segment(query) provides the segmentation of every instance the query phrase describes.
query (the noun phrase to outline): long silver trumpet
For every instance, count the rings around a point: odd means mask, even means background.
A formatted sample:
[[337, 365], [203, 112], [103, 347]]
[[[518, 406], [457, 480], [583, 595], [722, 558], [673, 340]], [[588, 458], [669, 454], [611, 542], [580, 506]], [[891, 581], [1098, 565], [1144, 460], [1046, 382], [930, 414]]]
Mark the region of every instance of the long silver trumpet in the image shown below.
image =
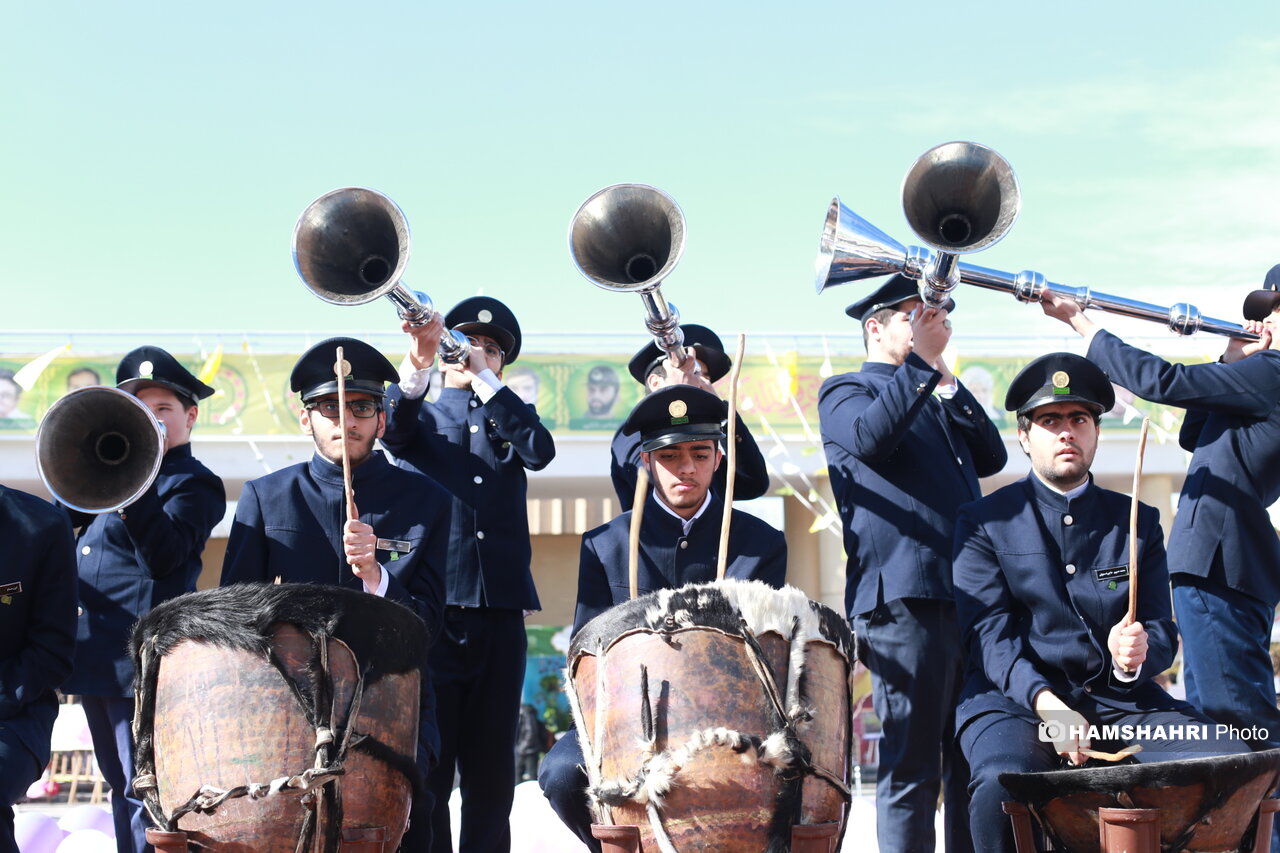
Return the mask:
[[616, 292], [635, 292], [641, 296], [646, 314], [646, 325], [659, 347], [677, 364], [683, 364], [687, 357], [677, 309], [662, 298], [660, 285], [682, 257], [685, 238], [685, 219], [677, 203], [667, 194], [653, 187], [640, 184], [616, 184], [597, 191], [582, 204], [571, 220], [569, 232], [570, 253], [579, 272], [596, 286]]
[[816, 292], [835, 285], [898, 272], [918, 281], [923, 302], [937, 307], [945, 303], [958, 282], [1009, 293], [1024, 303], [1040, 303], [1047, 293], [1072, 299], [1083, 308], [1092, 308], [1138, 319], [1164, 323], [1171, 331], [1184, 336], [1200, 331], [1256, 341], [1257, 337], [1238, 324], [1203, 316], [1197, 307], [1183, 302], [1167, 307], [1049, 281], [1042, 273], [1026, 270], [1014, 274], [958, 261], [958, 255], [989, 247], [1003, 237], [1016, 219], [1020, 206], [1018, 183], [1010, 166], [995, 150], [969, 142], [949, 142], [931, 149], [915, 161], [903, 182], [903, 208], [911, 229], [937, 254], [920, 246], [904, 246], [843, 205], [837, 196], [829, 205], [816, 265]]
[[[401, 209], [388, 197], [370, 189], [350, 187], [333, 190], [319, 197], [304, 210], [294, 229], [292, 248], [295, 266], [302, 281], [320, 299], [336, 305], [360, 305], [384, 296], [396, 305], [400, 317], [418, 327], [430, 322], [435, 313], [431, 300], [425, 293], [408, 290], [401, 281], [410, 251], [410, 236], [407, 221]], [[446, 330], [441, 335], [439, 352], [445, 361], [457, 363], [466, 358], [470, 347], [461, 332]]]
[[165, 429], [143, 402], [125, 391], [105, 386], [89, 386], [72, 391], [59, 399], [45, 413], [37, 430], [35, 448], [38, 474], [54, 498], [71, 509], [92, 514], [111, 512], [128, 506], [144, 493], [156, 477], [165, 452]]

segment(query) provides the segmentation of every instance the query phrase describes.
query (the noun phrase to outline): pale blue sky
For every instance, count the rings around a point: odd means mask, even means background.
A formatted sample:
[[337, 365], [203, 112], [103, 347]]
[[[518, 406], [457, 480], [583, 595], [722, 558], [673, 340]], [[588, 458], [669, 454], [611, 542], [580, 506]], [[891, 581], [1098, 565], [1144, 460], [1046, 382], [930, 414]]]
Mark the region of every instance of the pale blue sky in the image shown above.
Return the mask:
[[[1231, 3], [663, 3], [227, 3], [7, 3], [0, 41], [3, 195], [0, 201], [0, 268], [5, 296], [0, 331], [142, 329], [363, 331], [395, 328], [390, 303], [340, 309], [313, 298], [296, 278], [289, 252], [293, 222], [311, 200], [334, 187], [363, 184], [387, 193], [406, 211], [415, 241], [405, 281], [445, 307], [481, 288], [513, 305], [528, 332], [618, 331], [629, 351], [643, 336], [640, 300], [595, 289], [576, 273], [565, 246], [568, 219], [584, 198], [607, 184], [634, 180], [662, 187], [680, 202], [689, 223], [686, 256], [663, 289], [687, 319], [727, 332], [849, 332], [841, 308], [860, 295], [861, 284], [813, 294], [812, 267], [825, 210], [833, 195], [903, 243], [917, 242], [901, 214], [900, 181], [915, 157], [936, 143], [965, 138], [991, 145], [1011, 161], [1023, 188], [1022, 215], [1007, 238], [972, 262], [1005, 270], [1035, 269], [1058, 281], [1163, 304], [1186, 300], [1223, 319], [1238, 320], [1241, 298], [1280, 257], [1280, 2]], [[1061, 328], [1008, 296], [967, 287], [959, 293], [961, 332], [1061, 334]]]

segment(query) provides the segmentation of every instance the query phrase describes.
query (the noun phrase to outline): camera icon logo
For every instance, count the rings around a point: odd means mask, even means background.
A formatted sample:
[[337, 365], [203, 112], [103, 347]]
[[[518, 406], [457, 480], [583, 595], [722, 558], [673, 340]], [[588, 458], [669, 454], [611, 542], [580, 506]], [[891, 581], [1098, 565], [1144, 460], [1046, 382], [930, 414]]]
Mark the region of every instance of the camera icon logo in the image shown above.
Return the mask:
[[1056, 721], [1046, 721], [1038, 724], [1037, 733], [1038, 741], [1046, 743], [1051, 743], [1065, 739], [1068, 733], [1067, 727], [1064, 723]]

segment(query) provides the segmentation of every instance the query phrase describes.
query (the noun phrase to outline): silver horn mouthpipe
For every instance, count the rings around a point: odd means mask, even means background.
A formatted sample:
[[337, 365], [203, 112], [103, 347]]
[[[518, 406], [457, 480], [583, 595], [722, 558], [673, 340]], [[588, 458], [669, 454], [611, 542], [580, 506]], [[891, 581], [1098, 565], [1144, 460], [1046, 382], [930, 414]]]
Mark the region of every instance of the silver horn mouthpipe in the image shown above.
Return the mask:
[[993, 150], [973, 143], [951, 142], [929, 150], [911, 167], [903, 184], [904, 210], [911, 228], [937, 252], [918, 246], [904, 246], [842, 204], [838, 197], [831, 202], [825, 219], [816, 266], [816, 291], [853, 281], [898, 273], [918, 281], [922, 301], [933, 306], [944, 304], [956, 284], [963, 283], [1013, 294], [1021, 302], [1040, 303], [1047, 292], [1073, 299], [1082, 306], [1143, 320], [1159, 322], [1177, 334], [1188, 335], [1199, 331], [1256, 341], [1258, 337], [1238, 324], [1203, 316], [1196, 307], [1185, 303], [1165, 307], [1048, 281], [1042, 274], [1027, 270], [1014, 274], [958, 261], [957, 255], [987, 248], [1003, 237], [1019, 214], [1020, 198], [1016, 178], [1008, 163]]
[[685, 237], [685, 219], [677, 203], [667, 194], [653, 187], [640, 184], [616, 184], [598, 191], [585, 201], [571, 219], [569, 231], [569, 250], [576, 267], [583, 276], [600, 288], [617, 292], [634, 292], [641, 296], [646, 316], [646, 325], [658, 346], [678, 364], [683, 364], [687, 357], [677, 311], [662, 298], [660, 286], [679, 261], [683, 253]]
[[92, 514], [111, 512], [132, 504], [147, 490], [156, 477], [165, 452], [165, 430], [146, 405], [133, 395], [119, 389], [102, 386], [91, 386], [72, 391], [57, 400], [45, 413], [37, 430], [35, 444], [37, 471], [43, 483], [55, 499], [71, 509]]
[[[423, 294], [409, 290], [402, 282], [411, 244], [407, 221], [401, 209], [387, 196], [370, 189], [349, 187], [334, 190], [319, 197], [304, 210], [294, 229], [292, 249], [295, 266], [305, 286], [323, 301], [339, 305], [363, 305], [383, 295], [395, 304], [400, 317], [416, 326], [428, 324], [435, 314], [431, 301]], [[446, 361], [457, 363], [465, 359], [470, 349], [464, 335], [447, 329], [440, 338], [440, 356]]]

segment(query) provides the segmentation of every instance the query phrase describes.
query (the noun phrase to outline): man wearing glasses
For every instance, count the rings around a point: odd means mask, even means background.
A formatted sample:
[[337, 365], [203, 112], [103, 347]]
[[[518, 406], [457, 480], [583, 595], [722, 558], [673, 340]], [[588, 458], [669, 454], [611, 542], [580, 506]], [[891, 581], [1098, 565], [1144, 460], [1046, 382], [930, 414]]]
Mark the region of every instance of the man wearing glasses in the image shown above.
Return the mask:
[[[389, 390], [389, 416], [384, 443], [404, 467], [431, 476], [453, 496], [444, 623], [431, 650], [430, 664], [443, 746], [440, 763], [427, 781], [437, 803], [431, 826], [434, 850], [452, 850], [448, 801], [457, 768], [462, 802], [459, 851], [499, 852], [510, 848], [509, 816], [515, 779], [513, 758], [527, 647], [523, 615], [541, 609], [530, 570], [531, 556], [526, 504], [526, 471], [543, 469], [555, 455], [552, 437], [534, 410], [501, 381], [504, 367], [516, 361], [522, 340], [519, 324], [505, 304], [489, 297], [471, 297], [422, 327], [401, 326], [410, 336], [409, 359], [415, 371]], [[467, 336], [471, 346], [462, 363], [443, 363], [444, 387], [435, 402], [425, 402], [426, 380], [446, 326]]]
[[[393, 365], [372, 346], [351, 338], [333, 338], [317, 344], [301, 356], [290, 375], [291, 390], [302, 395], [301, 428], [314, 439], [316, 451], [311, 459], [246, 483], [237, 505], [222, 572], [221, 586], [242, 582], [296, 582], [340, 585], [391, 599], [415, 611], [426, 623], [429, 637], [434, 636], [443, 606], [446, 550], [448, 546], [448, 496], [430, 479], [392, 465], [373, 445], [385, 430], [384, 385], [399, 378]], [[424, 685], [421, 708], [418, 765], [424, 777], [440, 753], [440, 739], [431, 691]], [[346, 445], [357, 517], [346, 521], [342, 445]], [[413, 801], [410, 823], [427, 824], [434, 807], [429, 793]], [[343, 348], [345, 433], [341, 427], [336, 368], [338, 347]]]

